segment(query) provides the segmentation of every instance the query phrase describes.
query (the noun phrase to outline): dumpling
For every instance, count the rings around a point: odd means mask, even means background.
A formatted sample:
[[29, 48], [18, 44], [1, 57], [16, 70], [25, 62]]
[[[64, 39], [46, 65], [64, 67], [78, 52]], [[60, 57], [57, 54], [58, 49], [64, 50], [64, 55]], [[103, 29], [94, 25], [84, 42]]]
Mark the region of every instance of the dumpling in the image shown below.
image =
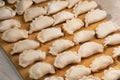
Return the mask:
[[61, 28], [46, 28], [48, 29], [43, 29], [42, 31], [38, 33], [37, 38], [40, 42], [44, 43], [54, 39], [58, 38], [65, 35], [64, 34], [63, 32], [62, 34]]
[[28, 38], [28, 31], [19, 29], [17, 28], [12, 28], [14, 29], [9, 29], [4, 32], [3, 33], [1, 37], [1, 39], [7, 42], [14, 42], [19, 40], [22, 39]]
[[68, 2], [66, 1], [53, 1], [49, 3], [48, 4], [46, 8], [47, 10], [47, 14], [53, 14], [67, 7], [68, 6]]
[[33, 2], [37, 3], [35, 4], [41, 3], [49, 0], [33, 0]]
[[113, 58], [114, 57], [120, 56], [120, 46], [116, 47], [118, 48], [114, 48], [113, 54]]
[[11, 54], [20, 53], [24, 51], [25, 50], [31, 49], [35, 49], [39, 47], [40, 43], [34, 40], [25, 39], [27, 40], [18, 41], [17, 44], [16, 42], [12, 48]]
[[91, 73], [91, 69], [82, 65], [76, 65], [78, 66], [74, 66], [67, 70], [65, 76], [66, 76], [65, 80], [76, 80], [80, 79], [84, 76], [86, 76], [90, 74]]
[[85, 22], [87, 28], [88, 26], [88, 25], [102, 20], [106, 18], [107, 14], [106, 11], [98, 9], [94, 10], [92, 10], [85, 15]]
[[104, 44], [105, 46], [108, 45], [113, 45], [120, 44], [120, 34], [114, 34], [112, 35], [111, 35], [105, 38]]
[[105, 80], [119, 80], [120, 78], [120, 69], [109, 68], [109, 69], [104, 71], [104, 76], [102, 78]]
[[46, 78], [43, 80], [64, 80], [63, 77], [53, 76], [51, 77]]
[[52, 46], [49, 47], [50, 51], [48, 52], [53, 55], [56, 55], [61, 52], [75, 45], [74, 44], [72, 41], [64, 39], [60, 39], [62, 40], [57, 40], [54, 42], [53, 42]]
[[8, 0], [6, 1], [10, 4], [13, 4], [18, 1], [16, 0]]
[[98, 38], [103, 38], [110, 34], [111, 33], [112, 33], [120, 29], [119, 27], [117, 27], [119, 26], [114, 23], [110, 21], [106, 21], [108, 22], [104, 22], [100, 24], [99, 25], [96, 29], [96, 33]]
[[60, 68], [61, 69], [70, 64], [75, 63], [79, 63], [81, 61], [81, 57], [79, 57], [77, 53], [73, 51], [68, 51], [61, 53], [57, 55], [54, 62], [54, 66], [57, 68]]
[[3, 32], [9, 29], [14, 28], [20, 28], [21, 27], [21, 23], [17, 20], [13, 19], [10, 19], [2, 21], [0, 23], [0, 32]]
[[93, 73], [94, 72], [98, 72], [98, 71], [103, 69], [107, 67], [113, 63], [114, 62], [111, 56], [104, 55], [99, 57], [98, 57], [94, 60], [92, 62], [90, 66], [90, 67]]
[[3, 7], [5, 4], [6, 3], [2, 0], [0, 0], [0, 7]]
[[19, 65], [25, 68], [26, 67], [35, 62], [36, 61], [40, 60], [44, 60], [46, 57], [46, 53], [40, 50], [35, 50], [29, 49], [31, 50], [24, 50], [19, 56]]
[[91, 75], [90, 76], [86, 76], [82, 77], [83, 78], [78, 80], [102, 80], [98, 78]]
[[61, 11], [63, 12], [60, 12], [56, 14], [53, 16], [55, 21], [54, 24], [55, 25], [61, 23], [65, 21], [73, 18], [74, 16], [74, 14], [70, 12], [66, 11]]
[[24, 14], [24, 18], [25, 22], [31, 21], [35, 18], [41, 15], [45, 15], [46, 14], [46, 10], [45, 12], [44, 8], [40, 7], [34, 7], [27, 9]]
[[100, 53], [104, 51], [104, 49], [103, 45], [95, 42], [87, 42], [83, 44], [82, 44], [79, 49], [78, 52], [79, 55], [83, 58], [85, 58], [95, 54]]
[[1, 7], [0, 10], [0, 20], [8, 19], [14, 17], [16, 15], [15, 11], [12, 11], [14, 10], [9, 7], [3, 6], [5, 7]]
[[80, 31], [75, 34], [73, 38], [73, 41], [77, 44], [91, 40], [95, 35], [95, 32], [92, 30], [82, 30], [84, 31]]
[[83, 28], [84, 24], [82, 20], [78, 18], [72, 18], [71, 20], [67, 20], [66, 23], [63, 24], [63, 28], [68, 34], [72, 34], [77, 30], [79, 30], [82, 26]]
[[[89, 1], [91, 2], [87, 1], [82, 1], [84, 2], [80, 1], [73, 9], [73, 13], [74, 12], [76, 17], [79, 15], [89, 11], [92, 9], [95, 9], [97, 7], [97, 3], [94, 1]], [[75, 0], [73, 0], [73, 1], [74, 1]]]
[[43, 62], [39, 62], [35, 64], [29, 69], [29, 77], [32, 79], [39, 79], [48, 74], [49, 73], [50, 74], [54, 74], [55, 73], [55, 69], [54, 68], [51, 64]]
[[67, 0], [69, 4], [68, 3], [68, 8], [71, 8], [75, 5], [80, 1], [82, 0]]
[[21, 1], [18, 0], [15, 6], [16, 7], [15, 11], [16, 11], [18, 15], [22, 15], [25, 11], [26, 10], [33, 4], [32, 0], [19, 0]]
[[37, 18], [34, 19], [36, 20], [32, 20], [34, 21], [30, 24], [30, 28], [29, 32], [30, 34], [34, 32], [38, 31], [51, 26], [54, 22], [53, 18], [48, 16], [40, 16]]

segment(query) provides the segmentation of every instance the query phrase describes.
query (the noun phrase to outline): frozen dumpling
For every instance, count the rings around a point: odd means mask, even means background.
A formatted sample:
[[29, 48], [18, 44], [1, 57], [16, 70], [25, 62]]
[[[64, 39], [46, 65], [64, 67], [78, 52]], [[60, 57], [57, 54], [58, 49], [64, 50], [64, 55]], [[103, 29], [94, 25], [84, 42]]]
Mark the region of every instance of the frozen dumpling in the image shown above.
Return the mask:
[[17, 20], [13, 19], [10, 19], [2, 21], [0, 23], [0, 32], [3, 32], [9, 29], [16, 28], [20, 28], [21, 27], [21, 23]]
[[67, 20], [66, 23], [63, 24], [63, 28], [68, 34], [72, 34], [76, 31], [83, 27], [84, 25], [83, 21], [81, 19], [77, 18], [72, 18], [71, 20]]
[[54, 68], [51, 64], [43, 62], [39, 62], [31, 66], [31, 68], [29, 70], [29, 77], [32, 79], [39, 79], [48, 74], [54, 74], [55, 73], [55, 69]]
[[62, 36], [64, 36], [64, 34], [61, 30], [61, 28], [46, 28], [48, 29], [44, 29], [42, 30], [38, 33], [37, 38], [40, 42], [44, 43], [54, 39], [58, 38]]
[[34, 50], [30, 49], [28, 50], [24, 50], [19, 56], [19, 65], [25, 68], [26, 67], [35, 62], [36, 61], [40, 60], [44, 60], [46, 57], [46, 53], [40, 50]]
[[19, 29], [17, 28], [12, 28], [14, 29], [9, 29], [4, 32], [3, 33], [1, 37], [1, 39], [7, 42], [14, 42], [19, 40], [22, 39], [28, 38], [28, 31]]
[[48, 16], [40, 16], [37, 18], [35, 18], [35, 21], [34, 19], [30, 25], [30, 29], [29, 32], [30, 34], [34, 32], [38, 31], [51, 26], [54, 22], [53, 18]]
[[24, 40], [16, 42], [12, 48], [11, 54], [20, 53], [24, 51], [24, 50], [35, 49], [39, 47], [40, 43], [34, 40], [31, 40], [27, 39], [25, 40]]

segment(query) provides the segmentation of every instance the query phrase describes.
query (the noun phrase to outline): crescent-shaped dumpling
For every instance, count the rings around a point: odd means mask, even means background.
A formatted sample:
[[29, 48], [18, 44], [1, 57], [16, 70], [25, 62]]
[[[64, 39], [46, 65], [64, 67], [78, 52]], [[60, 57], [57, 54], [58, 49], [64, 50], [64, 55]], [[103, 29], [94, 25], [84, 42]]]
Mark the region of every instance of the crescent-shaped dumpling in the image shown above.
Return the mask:
[[35, 49], [39, 47], [40, 43], [34, 40], [33, 40], [28, 39], [24, 40], [16, 42], [12, 48], [11, 54], [20, 53], [24, 51], [24, 50]]
[[[52, 46], [49, 47], [50, 51], [48, 52], [53, 55], [56, 55], [61, 52], [75, 45], [74, 44], [72, 41], [64, 39], [60, 39], [62, 40], [57, 40], [54, 42], [53, 42]], [[62, 44], [61, 45], [61, 43], [62, 43]]]
[[68, 51], [61, 53], [57, 55], [54, 62], [54, 66], [57, 68], [60, 68], [61, 69], [68, 65], [73, 63], [77, 63], [81, 61], [81, 57], [79, 57], [77, 53], [73, 51]]
[[0, 0], [0, 7], [3, 7], [5, 4], [6, 3], [2, 0]]
[[90, 74], [91, 73], [91, 69], [87, 67], [86, 67], [83, 65], [76, 65], [78, 66], [73, 66], [69, 69], [67, 70], [65, 76], [66, 76], [65, 80], [76, 80], [80, 79], [84, 76], [86, 76]]
[[115, 32], [119, 30], [120, 30], [120, 27], [116, 24], [111, 21], [106, 21], [108, 22], [104, 22], [98, 25], [98, 27], [96, 29], [96, 33], [98, 38], [103, 38], [110, 34], [111, 33]]
[[8, 19], [14, 17], [16, 14], [15, 10], [14, 12], [13, 9], [9, 8], [11, 7], [3, 6], [5, 7], [1, 7], [0, 10], [0, 20]]
[[87, 43], [83, 43], [80, 47], [78, 51], [78, 54], [83, 58], [85, 58], [95, 54], [103, 52], [104, 48], [103, 45], [95, 42], [85, 42]]
[[42, 31], [38, 33], [37, 38], [40, 42], [44, 43], [54, 39], [58, 38], [62, 36], [64, 36], [64, 34], [61, 30], [61, 28], [49, 28], [45, 29], [41, 30]]
[[31, 0], [18, 0], [16, 4], [15, 5], [16, 9], [14, 10], [16, 11], [18, 15], [22, 15], [33, 3], [33, 1]]
[[77, 32], [74, 36], [73, 41], [77, 44], [91, 40], [95, 35], [95, 32], [92, 30], [85, 30]]
[[111, 56], [104, 55], [96, 58], [94, 59], [96, 60], [93, 60], [90, 66], [90, 67], [93, 73], [94, 72], [98, 72], [100, 70], [104, 69], [110, 65], [114, 62]]
[[104, 44], [105, 46], [108, 45], [115, 45], [120, 44], [120, 34], [114, 34], [112, 35], [111, 35], [105, 38]]
[[86, 27], [88, 27], [88, 25], [102, 20], [106, 18], [107, 14], [106, 11], [98, 9], [94, 10], [92, 10], [85, 15], [85, 19]]
[[49, 3], [48, 4], [46, 8], [47, 10], [47, 14], [52, 14], [57, 12], [67, 7], [68, 6], [68, 2], [66, 1], [53, 1]]
[[46, 10], [45, 12], [44, 8], [40, 7], [34, 7], [27, 9], [24, 14], [24, 18], [25, 22], [31, 21], [35, 18], [41, 15], [45, 15], [46, 14]]
[[25, 68], [26, 67], [35, 62], [36, 61], [40, 60], [44, 60], [46, 57], [46, 53], [40, 50], [36, 50], [31, 49], [27, 50], [24, 50], [19, 56], [19, 65]]
[[66, 11], [63, 11], [58, 13], [54, 15], [53, 16], [55, 21], [53, 25], [55, 25], [61, 23], [65, 21], [73, 18], [74, 16], [74, 14], [70, 12]]
[[[30, 34], [34, 32], [38, 31], [51, 26], [54, 22], [53, 18], [48, 16], [40, 16], [37, 18], [35, 18], [35, 21], [34, 19], [30, 25], [30, 29], [29, 32]], [[46, 24], [46, 22], [47, 22], [47, 23]]]
[[16, 28], [20, 28], [21, 27], [21, 23], [17, 20], [13, 19], [10, 19], [2, 21], [0, 23], [0, 32], [3, 32], [9, 29]]
[[115, 69], [110, 67], [109, 69], [104, 71], [104, 77], [103, 75], [102, 79], [107, 80], [119, 80], [120, 78], [120, 69]]
[[55, 69], [54, 68], [51, 64], [43, 62], [39, 62], [31, 66], [31, 68], [29, 70], [29, 77], [32, 79], [39, 79], [48, 74], [49, 73], [50, 74], [54, 74], [55, 73]]
[[22, 39], [28, 38], [28, 31], [19, 29], [17, 28], [12, 28], [14, 29], [9, 29], [4, 32], [3, 33], [1, 37], [1, 39], [7, 42], [14, 42], [19, 40]]
[[77, 18], [72, 18], [71, 20], [67, 20], [66, 23], [63, 24], [63, 28], [68, 34], [72, 34], [76, 31], [83, 27], [84, 25], [83, 21], [81, 19]]
[[[73, 13], [74, 12], [76, 17], [79, 15], [89, 11], [92, 9], [95, 9], [97, 7], [97, 3], [94, 1], [89, 1], [91, 2], [87, 1], [83, 1], [83, 2], [80, 0], [80, 2], [76, 5], [75, 6], [73, 9]], [[74, 1], [75, 0], [73, 0], [73, 1]]]

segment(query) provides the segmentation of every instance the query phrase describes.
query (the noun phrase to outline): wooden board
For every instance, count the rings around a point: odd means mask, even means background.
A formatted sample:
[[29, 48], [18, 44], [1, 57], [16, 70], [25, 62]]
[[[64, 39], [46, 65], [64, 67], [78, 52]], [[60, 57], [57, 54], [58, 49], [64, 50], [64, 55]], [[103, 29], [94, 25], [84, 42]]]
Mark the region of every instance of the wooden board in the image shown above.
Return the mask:
[[[14, 43], [10, 43], [4, 42], [4, 41], [0, 39], [0, 44], [4, 49], [9, 57], [15, 65], [16, 66], [18, 70], [21, 74], [22, 75], [24, 80], [32, 80], [29, 77], [28, 71], [31, 66], [27, 67], [28, 68], [23, 68], [18, 65], [18, 58], [19, 54], [16, 54], [12, 56], [10, 55], [11, 47], [12, 47]], [[53, 40], [43, 44], [41, 42], [41, 46], [37, 49], [40, 49], [46, 52], [47, 53], [47, 57], [46, 58], [43, 62], [47, 62], [53, 64], [54, 60], [55, 57], [51, 55], [48, 53], [49, 49], [48, 49], [49, 47], [52, 43], [53, 42], [56, 40], [61, 39], [67, 39], [72, 40], [73, 36], [74, 35], [69, 35], [65, 32], [63, 31], [65, 34], [65, 36], [60, 38], [56, 39]], [[99, 54], [94, 55], [90, 57], [83, 59], [82, 60], [79, 64], [81, 65], [84, 65], [88, 67], [94, 59], [98, 57], [98, 56], [105, 55], [110, 55], [114, 54], [112, 52], [114, 47], [117, 47], [118, 45], [114, 46], [111, 46], [105, 47], [104, 52]], [[25, 23], [23, 17], [24, 16], [16, 16], [12, 18], [18, 20], [22, 23], [20, 24], [22, 24], [21, 29], [24, 29], [29, 30], [29, 26], [31, 22]], [[68, 66], [60, 70], [61, 69], [56, 69], [56, 74], [54, 74], [54, 75], [66, 77], [64, 76], [66, 71], [66, 70], [70, 68], [71, 66], [78, 65], [78, 64], [71, 64], [73, 65], [68, 65]], [[99, 24], [108, 20], [106, 19], [103, 20], [96, 23], [92, 24], [86, 28], [84, 27], [77, 31], [75, 33], [82, 30], [95, 30], [95, 29], [98, 25]], [[115, 60], [114, 64], [111, 65], [111, 67], [120, 67], [120, 62], [119, 62], [120, 60], [116, 59]], [[105, 70], [102, 70], [96, 73], [91, 73], [97, 77], [100, 77], [100, 79], [103, 75], [103, 71]], [[37, 33], [33, 33], [32, 35], [29, 35], [29, 39], [32, 39], [38, 41], [36, 37], [38, 32], [35, 32]], [[89, 41], [92, 41], [97, 42], [103, 44], [104, 39], [100, 39], [94, 38], [91, 40]], [[82, 44], [78, 44], [80, 45], [77, 45], [67, 50], [78, 51], [79, 47]], [[37, 6], [43, 6], [47, 5], [47, 2], [44, 3], [35, 5], [32, 5], [32, 7]], [[85, 14], [81, 15], [78, 17], [84, 21]], [[58, 24], [60, 25], [53, 26], [56, 27], [62, 27], [62, 24]], [[66, 9], [64, 10], [72, 11], [72, 9]], [[14, 9], [13, 5], [7, 5], [10, 6]], [[52, 75], [47, 75], [44, 77], [50, 76]], [[0, 33], [0, 37], [1, 35], [3, 33]], [[40, 80], [44, 80], [42, 79], [44, 78], [40, 79]]]

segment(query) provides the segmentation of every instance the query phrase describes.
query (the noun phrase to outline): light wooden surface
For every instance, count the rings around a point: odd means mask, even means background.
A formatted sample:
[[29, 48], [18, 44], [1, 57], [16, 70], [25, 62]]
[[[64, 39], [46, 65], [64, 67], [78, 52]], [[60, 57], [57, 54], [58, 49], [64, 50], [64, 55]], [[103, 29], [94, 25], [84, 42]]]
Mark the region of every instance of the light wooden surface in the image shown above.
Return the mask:
[[[2, 45], [2, 46], [10, 58], [17, 68], [19, 72], [20, 72], [24, 79], [25, 80], [32, 80], [29, 77], [28, 71], [31, 66], [31, 64], [29, 67], [25, 68], [20, 67], [18, 64], [18, 58], [19, 54], [16, 54], [12, 56], [10, 55], [11, 47], [12, 47], [14, 43], [10, 43], [4, 42], [4, 41], [0, 39], [0, 45]], [[65, 36], [51, 41], [43, 44], [41, 42], [41, 46], [37, 49], [40, 49], [46, 52], [47, 53], [47, 57], [46, 58], [43, 62], [47, 62], [53, 64], [54, 60], [55, 57], [51, 55], [48, 53], [49, 49], [48, 48], [52, 43], [54, 41], [62, 38], [63, 39], [67, 39], [72, 40], [73, 36], [74, 35], [69, 35], [65, 32], [63, 31], [65, 34]], [[79, 64], [81, 65], [84, 65], [88, 67], [91, 63], [93, 60], [94, 59], [98, 57], [98, 56], [105, 55], [110, 55], [114, 54], [112, 52], [114, 47], [119, 46], [117, 45], [115, 46], [109, 46], [104, 48], [104, 52], [99, 54], [94, 55], [90, 57], [83, 59], [82, 60]], [[21, 23], [22, 24], [21, 29], [24, 29], [29, 30], [29, 24], [32, 22], [25, 23], [23, 17], [24, 16], [15, 16], [13, 19], [19, 20]], [[66, 70], [70, 68], [71, 66], [78, 65], [78, 64], [71, 64], [73, 65], [68, 65], [68, 66], [62, 69], [56, 69], [56, 74], [53, 75], [61, 76], [66, 77], [64, 76], [66, 71]], [[86, 28], [84, 27], [77, 31], [75, 33], [82, 30], [95, 30], [95, 29], [98, 25], [99, 24], [103, 22], [107, 21], [107, 19], [105, 19], [101, 21], [93, 24], [89, 26]], [[120, 67], [120, 62], [119, 62], [120, 60], [116, 59], [115, 60], [114, 64], [111, 65], [111, 67]], [[100, 77], [100, 79], [103, 75], [103, 71], [105, 70], [102, 70], [96, 73], [91, 73], [97, 77]], [[29, 35], [29, 39], [33, 39], [37, 41], [38, 41], [36, 37], [38, 32], [35, 33], [31, 34], [33, 35]], [[89, 41], [92, 41], [97, 42], [103, 44], [104, 39], [100, 39], [94, 38], [91, 40]], [[67, 50], [78, 51], [79, 47], [82, 44], [78, 44], [80, 45], [77, 45]], [[41, 4], [35, 5], [34, 5], [31, 7], [38, 6], [44, 6], [48, 3], [46, 2]], [[81, 15], [78, 17], [84, 21], [84, 19], [85, 15], [83, 14], [84, 15]], [[62, 24], [58, 24], [60, 25], [53, 26], [56, 27], [62, 27]], [[13, 5], [7, 5], [10, 6], [14, 9]], [[72, 11], [72, 9], [69, 10], [67, 9], [64, 10]], [[45, 77], [49, 76], [53, 76], [51, 75], [46, 75]], [[1, 35], [3, 33], [0, 33], [0, 37]], [[40, 79], [41, 80], [44, 78]]]

